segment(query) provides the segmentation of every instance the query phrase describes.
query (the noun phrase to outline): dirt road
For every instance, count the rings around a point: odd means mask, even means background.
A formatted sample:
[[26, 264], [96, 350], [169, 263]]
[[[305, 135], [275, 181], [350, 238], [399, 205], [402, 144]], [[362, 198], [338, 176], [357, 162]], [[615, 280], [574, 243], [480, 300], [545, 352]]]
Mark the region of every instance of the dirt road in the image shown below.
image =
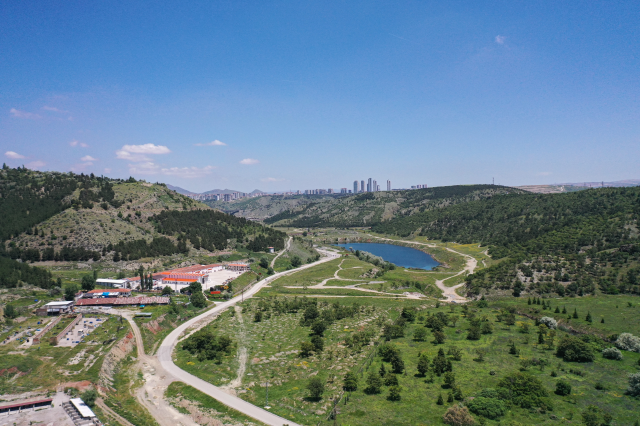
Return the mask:
[[[450, 248], [446, 247], [445, 249], [449, 251], [457, 254], [466, 258], [466, 264], [463, 270], [449, 277], [442, 280], [436, 280], [436, 284], [439, 289], [442, 290], [444, 298], [448, 302], [464, 303], [468, 301], [468, 299], [455, 293], [457, 289], [465, 285], [464, 283], [449, 287], [444, 284], [444, 282], [467, 272], [472, 275], [477, 266], [477, 260], [471, 256], [461, 253]], [[437, 245], [403, 240], [396, 240], [378, 237], [368, 234], [368, 236], [378, 239], [388, 241], [401, 242], [409, 244], [420, 245], [431, 247], [437, 247]]]
[[161, 426], [198, 426], [189, 416], [181, 413], [168, 403], [164, 397], [165, 390], [176, 379], [172, 376], [166, 374], [155, 357], [146, 355], [144, 350], [144, 346], [140, 330], [133, 318], [134, 313], [129, 311], [121, 311], [120, 313], [129, 323], [132, 329], [136, 342], [138, 361], [138, 367], [143, 374], [144, 384], [136, 392], [136, 397], [141, 404], [145, 407]]

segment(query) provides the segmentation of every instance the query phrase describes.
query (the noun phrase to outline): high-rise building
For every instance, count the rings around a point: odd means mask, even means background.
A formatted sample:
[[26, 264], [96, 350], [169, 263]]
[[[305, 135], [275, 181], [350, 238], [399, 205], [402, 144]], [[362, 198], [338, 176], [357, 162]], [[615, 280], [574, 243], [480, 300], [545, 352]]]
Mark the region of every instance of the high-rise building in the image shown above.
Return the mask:
[[372, 192], [374, 192], [378, 191], [378, 187], [377, 182], [376, 180], [373, 180], [372, 185]]
[[387, 180], [387, 191], [391, 191], [391, 184], [390, 180]]
[[372, 178], [368, 178], [367, 185], [367, 192], [372, 192], [373, 188], [372, 187]]
[[360, 192], [364, 192], [365, 190], [365, 184], [364, 180], [361, 180], [361, 184], [359, 193]]
[[353, 182], [353, 193], [357, 193], [358, 191], [358, 182], [357, 180]]

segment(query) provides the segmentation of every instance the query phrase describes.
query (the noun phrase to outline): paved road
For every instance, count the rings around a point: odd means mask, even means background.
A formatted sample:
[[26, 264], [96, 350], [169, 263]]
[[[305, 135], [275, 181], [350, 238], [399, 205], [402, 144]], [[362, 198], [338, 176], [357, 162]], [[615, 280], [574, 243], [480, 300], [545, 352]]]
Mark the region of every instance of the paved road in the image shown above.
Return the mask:
[[[242, 300], [242, 296], [236, 296], [235, 298], [220, 304], [200, 315], [184, 323], [168, 335], [161, 344], [158, 353], [159, 363], [166, 373], [183, 382], [203, 392], [229, 407], [266, 424], [276, 426], [298, 426], [297, 424], [241, 399], [226, 393], [219, 388], [181, 369], [173, 363], [172, 354], [180, 336], [190, 327], [199, 321], [216, 315]], [[300, 271], [334, 259], [340, 256], [334, 252], [319, 250], [325, 257], [315, 262], [296, 269], [277, 273], [260, 281], [250, 289], [244, 292], [244, 298], [250, 298], [267, 284], [280, 277]]]

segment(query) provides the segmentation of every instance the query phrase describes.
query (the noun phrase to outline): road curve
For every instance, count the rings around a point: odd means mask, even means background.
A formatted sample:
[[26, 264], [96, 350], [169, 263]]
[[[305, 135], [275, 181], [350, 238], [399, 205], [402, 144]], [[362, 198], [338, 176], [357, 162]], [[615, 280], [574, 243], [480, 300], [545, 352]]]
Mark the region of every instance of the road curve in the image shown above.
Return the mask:
[[278, 253], [272, 260], [270, 266], [272, 268], [273, 268], [278, 257], [279, 257], [289, 249], [291, 242], [293, 237], [289, 237], [285, 245], [285, 248]]
[[[200, 315], [182, 324], [169, 334], [162, 342], [157, 353], [159, 363], [165, 371], [176, 379], [199, 390], [231, 408], [266, 424], [274, 426], [298, 426], [297, 424], [241, 399], [226, 393], [219, 388], [181, 369], [173, 363], [172, 353], [182, 333], [197, 322], [216, 315], [242, 300], [242, 295], [220, 304]], [[339, 254], [329, 251], [319, 250], [325, 257], [317, 261], [292, 270], [277, 273], [260, 281], [250, 289], [244, 292], [244, 298], [250, 298], [267, 284], [280, 277], [338, 258]]]
[[[435, 284], [443, 293], [444, 300], [448, 302], [464, 303], [468, 301], [468, 299], [457, 294], [456, 290], [466, 284], [465, 282], [454, 286], [449, 287], [444, 284], [445, 281], [465, 273], [466, 272], [472, 274], [477, 266], [477, 260], [472, 256], [459, 252], [445, 246], [446, 250], [457, 254], [466, 258], [466, 265], [461, 271], [453, 275], [442, 280], [436, 280]], [[414, 241], [396, 240], [374, 236], [369, 234], [365, 234], [371, 237], [381, 240], [396, 242], [400, 242], [417, 245], [421, 245], [429, 247], [439, 247], [434, 244], [422, 243]]]

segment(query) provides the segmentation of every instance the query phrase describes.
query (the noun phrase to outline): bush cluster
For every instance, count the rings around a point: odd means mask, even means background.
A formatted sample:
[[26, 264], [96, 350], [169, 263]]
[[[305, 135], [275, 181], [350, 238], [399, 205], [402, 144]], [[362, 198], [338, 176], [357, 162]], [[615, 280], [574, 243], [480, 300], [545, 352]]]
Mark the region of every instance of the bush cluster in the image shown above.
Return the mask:
[[623, 356], [620, 350], [616, 348], [612, 347], [611, 348], [607, 348], [602, 351], [602, 353], [603, 357], [607, 359], [618, 360], [622, 360]]

